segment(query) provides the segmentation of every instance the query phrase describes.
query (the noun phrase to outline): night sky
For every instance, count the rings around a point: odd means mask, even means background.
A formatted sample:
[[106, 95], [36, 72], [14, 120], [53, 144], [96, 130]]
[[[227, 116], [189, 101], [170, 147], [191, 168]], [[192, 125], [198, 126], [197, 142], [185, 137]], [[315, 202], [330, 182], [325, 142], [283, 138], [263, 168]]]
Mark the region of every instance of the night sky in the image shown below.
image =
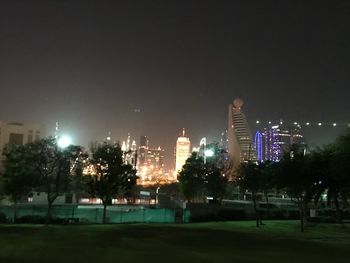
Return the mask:
[[[243, 108], [252, 124], [256, 119], [322, 122], [350, 122], [350, 1], [213, 1], [145, 1], [90, 1], [58, 0], [54, 1], [0, 0], [0, 120], [39, 123], [45, 126], [47, 133], [53, 133], [55, 122], [59, 121], [63, 133], [70, 133], [74, 138], [75, 143], [86, 145], [93, 140], [102, 140], [110, 130], [114, 139], [125, 140], [128, 132], [137, 140], [141, 134], [148, 136], [152, 146], [161, 146], [166, 149], [169, 163], [178, 133], [185, 127], [192, 141], [198, 143], [201, 137], [205, 136], [212, 140], [218, 140], [220, 133], [226, 128], [228, 105], [238, 95], [245, 101]], [[320, 142], [331, 140], [334, 133], [324, 132]]]

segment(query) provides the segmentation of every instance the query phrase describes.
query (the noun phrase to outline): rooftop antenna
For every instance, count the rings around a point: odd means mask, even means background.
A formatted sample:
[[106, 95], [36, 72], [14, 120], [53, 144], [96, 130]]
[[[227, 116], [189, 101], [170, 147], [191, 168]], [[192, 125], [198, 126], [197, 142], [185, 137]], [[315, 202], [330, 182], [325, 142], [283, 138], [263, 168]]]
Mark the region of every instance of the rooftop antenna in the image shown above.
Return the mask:
[[57, 141], [58, 137], [59, 125], [59, 123], [57, 120], [55, 124], [55, 130], [54, 137]]

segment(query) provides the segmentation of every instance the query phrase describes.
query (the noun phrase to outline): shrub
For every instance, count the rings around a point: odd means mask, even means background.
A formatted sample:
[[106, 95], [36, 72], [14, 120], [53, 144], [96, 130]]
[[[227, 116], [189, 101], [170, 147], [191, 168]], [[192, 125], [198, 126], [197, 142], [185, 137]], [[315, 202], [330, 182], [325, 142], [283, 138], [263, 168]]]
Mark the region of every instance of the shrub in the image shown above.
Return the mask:
[[[23, 224], [45, 224], [46, 222], [46, 216], [28, 215], [20, 217], [19, 216], [16, 220], [16, 223]], [[69, 220], [65, 219], [57, 218], [52, 218], [50, 221], [51, 224], [67, 224]]]
[[0, 212], [0, 223], [8, 223], [8, 220], [6, 216], [3, 212]]

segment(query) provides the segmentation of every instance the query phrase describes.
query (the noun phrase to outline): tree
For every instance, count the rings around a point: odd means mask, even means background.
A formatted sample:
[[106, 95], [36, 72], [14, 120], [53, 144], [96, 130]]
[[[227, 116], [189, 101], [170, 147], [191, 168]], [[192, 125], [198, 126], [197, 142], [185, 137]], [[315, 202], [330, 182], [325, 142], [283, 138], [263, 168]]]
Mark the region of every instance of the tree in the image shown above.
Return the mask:
[[266, 161], [264, 162], [259, 164], [261, 170], [259, 183], [260, 181], [260, 189], [263, 193], [265, 197], [267, 210], [267, 214], [269, 214], [269, 202], [268, 193], [272, 191], [275, 187], [276, 169], [277, 164], [271, 161]]
[[261, 188], [261, 168], [258, 163], [249, 161], [250, 162], [245, 163], [241, 163], [239, 167], [237, 172], [238, 176], [237, 181], [236, 180], [238, 186], [243, 190], [247, 190], [251, 192], [256, 221], [256, 226], [259, 227], [261, 223], [261, 219], [258, 212], [257, 206], [258, 206], [257, 202], [258, 202], [257, 194]]
[[9, 146], [4, 149], [3, 155], [5, 156], [2, 177], [2, 181], [4, 193], [10, 197], [14, 204], [14, 222], [16, 222], [17, 216], [17, 203], [29, 195], [33, 188], [37, 186], [38, 180], [32, 165], [28, 162], [29, 160], [28, 156], [29, 156], [28, 148], [25, 146]]
[[203, 180], [205, 172], [204, 169], [204, 161], [202, 157], [198, 156], [198, 153], [193, 153], [187, 160], [179, 174], [178, 178], [179, 182], [180, 191], [184, 197], [187, 202], [193, 202], [197, 198], [203, 196], [204, 190], [204, 180]]
[[316, 169], [313, 169], [312, 160], [310, 156], [306, 155], [295, 146], [293, 146], [290, 151], [285, 153], [278, 165], [278, 168], [276, 176], [277, 182], [277, 187], [284, 190], [298, 206], [300, 217], [300, 224], [301, 232], [304, 232], [304, 227], [307, 223], [309, 203], [312, 201], [317, 194], [319, 189], [319, 183], [321, 178]]
[[350, 194], [350, 138], [350, 129], [345, 134], [338, 137], [333, 145], [333, 150], [331, 154], [331, 172], [329, 175], [327, 183], [328, 185], [328, 194], [334, 202], [336, 208], [337, 214], [337, 219], [341, 222], [341, 211], [339, 202], [339, 198], [343, 199], [342, 200], [343, 206], [347, 206], [347, 200]]
[[86, 192], [84, 181], [85, 177], [83, 174], [84, 169], [88, 167], [89, 165], [89, 157], [88, 153], [84, 151], [83, 147], [75, 145], [69, 145], [66, 150], [69, 154], [70, 160], [70, 172], [68, 188], [68, 192], [72, 194], [75, 198], [78, 203], [78, 201], [80, 196]]
[[180, 189], [181, 192], [187, 201], [191, 202], [198, 198], [202, 198], [206, 195], [212, 197], [214, 202], [220, 202], [225, 194], [227, 183], [227, 177], [224, 172], [223, 160], [224, 156], [223, 151], [215, 144], [211, 144], [206, 148], [212, 150], [212, 156], [206, 157], [206, 161], [204, 163], [204, 158], [195, 152], [188, 159], [180, 172], [178, 177]]
[[68, 187], [70, 171], [70, 152], [60, 148], [54, 138], [45, 138], [26, 145], [29, 152], [28, 161], [31, 162], [34, 170], [39, 176], [39, 181], [40, 189], [47, 194], [47, 200], [48, 204], [46, 224], [50, 223], [52, 216], [52, 205], [58, 196], [66, 191]]
[[107, 222], [106, 212], [107, 210], [107, 205], [111, 204], [112, 198], [124, 195], [136, 184], [136, 170], [132, 168], [132, 166], [123, 162], [123, 154], [120, 145], [112, 145], [105, 143], [105, 144], [97, 146], [92, 155], [91, 163], [94, 167], [95, 173], [90, 175], [87, 179], [86, 185], [91, 196], [97, 197], [101, 199], [103, 204], [103, 223]]

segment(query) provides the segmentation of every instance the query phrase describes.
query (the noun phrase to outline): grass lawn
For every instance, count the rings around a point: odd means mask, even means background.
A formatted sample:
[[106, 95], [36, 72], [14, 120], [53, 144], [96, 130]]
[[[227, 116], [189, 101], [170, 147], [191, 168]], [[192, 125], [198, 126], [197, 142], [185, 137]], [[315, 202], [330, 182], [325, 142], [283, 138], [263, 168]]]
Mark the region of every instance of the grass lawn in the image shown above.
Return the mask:
[[307, 228], [306, 233], [299, 233], [299, 226], [297, 221], [269, 221], [260, 229], [256, 229], [253, 221], [233, 222], [203, 223], [179, 225], [171, 224], [166, 225], [154, 224], [66, 226], [18, 225], [0, 225], [0, 262], [23, 262], [27, 263], [56, 262], [81, 262], [85, 263], [96, 262], [180, 262], [266, 262], [271, 263], [300, 262], [350, 262], [350, 225], [346, 226], [323, 224], [314, 225]]

